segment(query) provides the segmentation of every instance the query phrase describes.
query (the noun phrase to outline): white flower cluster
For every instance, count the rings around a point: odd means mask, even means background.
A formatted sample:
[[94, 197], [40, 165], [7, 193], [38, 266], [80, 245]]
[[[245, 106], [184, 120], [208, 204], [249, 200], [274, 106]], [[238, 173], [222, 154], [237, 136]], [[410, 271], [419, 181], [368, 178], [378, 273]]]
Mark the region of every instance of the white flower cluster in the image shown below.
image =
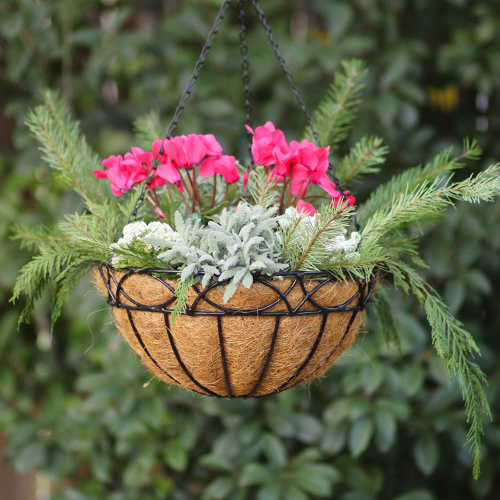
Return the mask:
[[[284, 228], [288, 227], [295, 218], [296, 220], [299, 215], [295, 207], [289, 207], [282, 216], [278, 220], [279, 225]], [[303, 217], [299, 224], [298, 228], [305, 226], [303, 225], [310, 224], [312, 228], [316, 224], [317, 216], [316, 214], [313, 216], [309, 216]], [[283, 244], [282, 238], [279, 232], [275, 234], [277, 239], [280, 244]]]
[[[137, 240], [148, 237], [152, 237], [172, 241], [180, 241], [180, 236], [169, 224], [157, 221], [152, 222], [148, 224], [142, 221], [141, 221], [128, 224], [124, 227], [122, 236], [116, 243], [110, 244], [111, 248], [118, 249], [125, 248]], [[121, 259], [121, 256], [113, 256], [111, 263], [115, 265], [119, 263]], [[145, 246], [149, 250], [160, 250], [160, 248], [149, 244]]]
[[[296, 207], [288, 207], [285, 212], [284, 215], [279, 218], [279, 225], [283, 227], [288, 227], [292, 222], [292, 220], [298, 218], [298, 213]], [[312, 216], [308, 216], [304, 217], [299, 224], [309, 224], [313, 227], [316, 223], [317, 217], [316, 213]]]
[[[331, 243], [326, 246], [325, 250], [336, 253], [331, 259], [331, 262], [335, 262], [346, 261], [355, 262], [359, 260], [360, 256], [359, 252], [356, 251], [361, 239], [361, 235], [357, 232], [352, 232], [349, 238], [347, 238], [343, 235], [336, 236]], [[347, 233], [346, 229], [345, 233]]]

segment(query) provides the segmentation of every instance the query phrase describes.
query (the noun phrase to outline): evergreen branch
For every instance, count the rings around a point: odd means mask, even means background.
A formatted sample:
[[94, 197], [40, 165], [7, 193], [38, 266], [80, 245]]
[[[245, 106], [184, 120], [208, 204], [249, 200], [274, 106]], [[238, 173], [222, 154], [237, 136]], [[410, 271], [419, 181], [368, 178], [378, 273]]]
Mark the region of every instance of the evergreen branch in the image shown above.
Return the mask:
[[336, 175], [341, 181], [344, 186], [358, 178], [364, 175], [379, 172], [380, 168], [376, 166], [385, 163], [385, 155], [389, 152], [387, 147], [381, 147], [382, 139], [375, 137], [364, 137], [351, 149], [350, 153], [339, 162], [335, 169]]
[[16, 224], [12, 227], [14, 234], [11, 239], [20, 241], [21, 247], [32, 251], [39, 248], [44, 244], [54, 243], [60, 241], [67, 241], [68, 238], [64, 236], [58, 236], [57, 229], [49, 225], [40, 225], [34, 228], [27, 227], [19, 224]]
[[101, 186], [91, 174], [98, 163], [98, 157], [91, 150], [85, 138], [80, 135], [79, 126], [79, 122], [75, 121], [71, 121], [71, 117], [69, 112], [65, 105], [64, 101], [58, 97], [57, 93], [53, 92], [49, 90], [44, 93], [45, 103], [50, 110], [51, 115], [53, 119], [57, 124], [58, 129], [61, 133], [68, 148], [71, 149], [75, 157], [80, 157], [83, 162], [87, 164], [87, 175], [90, 175], [93, 187], [98, 190], [102, 199], [104, 196]]
[[470, 361], [468, 357], [480, 352], [471, 334], [464, 329], [462, 324], [452, 315], [435, 290], [430, 287], [410, 266], [402, 262], [390, 261], [385, 262], [389, 271], [398, 278], [398, 282], [404, 281], [406, 285], [404, 292], [411, 290], [425, 309], [429, 323], [432, 329], [432, 340], [437, 352], [450, 376], [455, 375], [461, 389], [465, 404], [467, 419], [470, 424], [467, 440], [473, 460], [473, 472], [474, 478], [478, 478], [480, 470], [481, 455], [480, 448], [481, 437], [484, 433], [483, 424], [484, 417], [492, 418], [491, 412], [483, 386], [486, 379], [485, 375], [477, 364]]
[[397, 329], [393, 314], [392, 313], [390, 304], [387, 298], [387, 292], [384, 286], [379, 286], [379, 290], [373, 300], [376, 317], [380, 332], [383, 336], [387, 345], [395, 343], [400, 353], [402, 352], [400, 338]]
[[[330, 88], [324, 100], [318, 107], [313, 116], [313, 120], [314, 126], [320, 136], [321, 144], [334, 146], [346, 138], [349, 130], [356, 115], [356, 111], [360, 102], [359, 95], [364, 85], [360, 83], [366, 72], [363, 61], [353, 59], [351, 60], [342, 62], [342, 70], [335, 73], [334, 82]], [[307, 128], [305, 132], [305, 137], [314, 143], [311, 131]]]
[[40, 148], [48, 165], [60, 173], [65, 182], [71, 187], [75, 189], [88, 205], [102, 200], [106, 197], [91, 171], [98, 163], [97, 157], [93, 154], [84, 138], [80, 136], [78, 123], [72, 121], [63, 101], [55, 98], [54, 94], [48, 91], [45, 95], [45, 104], [36, 107], [27, 117], [26, 123], [40, 143]]
[[382, 235], [403, 225], [427, 217], [435, 216], [447, 205], [453, 204], [452, 199], [462, 200], [471, 202], [490, 201], [500, 193], [500, 165], [495, 165], [480, 173], [476, 177], [472, 176], [464, 181], [452, 184], [447, 180], [441, 188], [441, 178], [436, 178], [431, 185], [427, 181], [418, 186], [411, 192], [407, 189], [398, 197], [394, 197], [390, 208], [383, 210], [378, 210], [366, 223], [363, 233], [362, 243], [366, 246], [374, 244]]
[[418, 166], [408, 170], [394, 177], [387, 183], [378, 187], [375, 192], [371, 195], [367, 202], [360, 206], [358, 218], [361, 223], [367, 220], [377, 211], [385, 208], [391, 204], [394, 198], [400, 196], [405, 192], [413, 189], [426, 182], [434, 181], [438, 177], [447, 174], [453, 170], [463, 166], [462, 160], [468, 159], [473, 160], [477, 159], [482, 152], [475, 140], [471, 143], [465, 138], [463, 154], [457, 157], [451, 158], [452, 148], [447, 149], [436, 156], [433, 161], [424, 167]]
[[[304, 251], [303, 251], [298, 263], [294, 268], [295, 271], [298, 271], [310, 255], [312, 250], [321, 237], [327, 233], [329, 237], [335, 234], [342, 234], [344, 228], [349, 222], [353, 211], [352, 207], [347, 208], [343, 207], [339, 207], [338, 209], [323, 206], [320, 212], [320, 219], [318, 222], [319, 226], [315, 228], [316, 224], [311, 226], [312, 232], [311, 230], [312, 237]], [[308, 223], [303, 225], [307, 232], [307, 226], [310, 226], [309, 221], [305, 221]], [[340, 224], [332, 224], [338, 219], [340, 219]], [[327, 222], [319, 222], [322, 220]]]

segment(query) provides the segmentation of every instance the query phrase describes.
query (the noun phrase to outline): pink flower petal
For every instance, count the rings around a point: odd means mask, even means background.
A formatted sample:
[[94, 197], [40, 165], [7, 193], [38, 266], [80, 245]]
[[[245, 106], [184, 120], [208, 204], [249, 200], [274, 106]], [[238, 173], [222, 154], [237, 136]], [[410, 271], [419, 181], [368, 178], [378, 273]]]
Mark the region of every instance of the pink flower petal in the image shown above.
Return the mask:
[[107, 178], [108, 178], [108, 171], [100, 170], [94, 170], [93, 172], [96, 177], [96, 179]]
[[316, 210], [313, 205], [303, 200], [299, 200], [297, 204], [297, 212], [300, 213], [304, 213], [308, 215], [309, 216], [313, 216], [316, 214]]
[[216, 174], [215, 165], [215, 161], [216, 163], [217, 159], [213, 157], [209, 157], [204, 160], [201, 164], [198, 170], [198, 175], [205, 178], [210, 177]]
[[[348, 195], [346, 199], [341, 198], [341, 197], [339, 192], [339, 197], [335, 198], [333, 198], [331, 202], [334, 208], [338, 208], [338, 206], [340, 203], [342, 208], [346, 208], [349, 206], [354, 206], [356, 202], [356, 198], [353, 196], [349, 196]], [[351, 191], [344, 191], [344, 194], [347, 195]]]
[[317, 184], [334, 198], [337, 198], [341, 196], [340, 192], [336, 189], [336, 184], [330, 180], [328, 176], [325, 174]]
[[200, 139], [202, 140], [205, 145], [206, 149], [206, 154], [209, 156], [214, 156], [219, 157], [223, 154], [223, 149], [219, 143], [216, 139], [214, 135], [210, 134], [205, 135], [199, 135]]
[[195, 134], [190, 134], [184, 144], [184, 151], [186, 155], [187, 163], [188, 165], [193, 166], [200, 164], [207, 152], [207, 149], [203, 141], [199, 136]]

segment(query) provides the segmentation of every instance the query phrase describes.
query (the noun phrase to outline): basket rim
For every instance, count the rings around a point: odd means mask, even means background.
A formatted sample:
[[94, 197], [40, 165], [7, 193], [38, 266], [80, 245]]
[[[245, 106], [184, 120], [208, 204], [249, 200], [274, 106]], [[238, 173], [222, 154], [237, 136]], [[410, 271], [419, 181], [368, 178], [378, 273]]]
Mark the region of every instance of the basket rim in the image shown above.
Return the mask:
[[[151, 273], [169, 275], [181, 275], [183, 270], [177, 269], [153, 268], [144, 268], [133, 266], [116, 267], [108, 262], [99, 261], [95, 261], [95, 264], [99, 267], [104, 267], [112, 271], [127, 273], [131, 271], [136, 274], [146, 274]], [[330, 270], [323, 270], [321, 271], [282, 271], [269, 274], [256, 273], [251, 272], [252, 276], [259, 278], [266, 279], [276, 277], [295, 277], [299, 278], [304, 277], [326, 277], [331, 281], [335, 279], [341, 281]], [[345, 276], [351, 279], [356, 279], [346, 268], [339, 268]], [[374, 265], [373, 278], [378, 278], [379, 270], [378, 266]], [[230, 278], [218, 283], [222, 285], [230, 281]], [[198, 272], [197, 276], [203, 276], [205, 272]]]
[[[197, 294], [197, 298], [182, 314], [208, 316], [222, 316], [226, 315], [249, 316], [299, 316], [313, 314], [327, 314], [337, 312], [364, 311], [373, 294], [378, 279], [379, 271], [376, 267], [374, 274], [369, 280], [356, 277], [351, 280], [357, 284], [358, 290], [347, 300], [341, 304], [333, 306], [327, 306], [317, 303], [313, 295], [321, 288], [329, 283], [342, 282], [333, 275], [326, 272], [303, 271], [295, 272], [281, 272], [268, 275], [254, 274], [254, 283], [260, 283], [272, 289], [276, 294], [276, 299], [267, 305], [242, 310], [215, 303], [207, 296], [208, 292], [219, 286], [229, 283], [230, 279], [211, 284], [201, 290], [195, 283], [192, 287]], [[169, 314], [175, 311], [169, 307], [176, 301], [175, 290], [170, 283], [157, 274], [170, 275], [178, 275], [182, 271], [148, 268], [137, 270], [133, 267], [118, 269], [107, 263], [96, 263], [100, 276], [106, 287], [108, 296], [108, 304], [115, 308], [139, 311]], [[137, 301], [130, 297], [124, 289], [124, 282], [133, 275], [143, 275], [155, 279], [172, 292], [172, 297], [162, 304], [145, 304]], [[303, 298], [297, 306], [292, 306], [288, 300], [288, 294], [296, 287], [302, 288]], [[272, 283], [272, 277], [288, 277], [291, 283], [286, 291], [282, 291]], [[323, 278], [311, 281], [318, 281], [317, 285], [311, 290], [306, 290], [303, 278]], [[212, 306], [215, 310], [200, 310], [196, 307], [201, 301]], [[314, 310], [303, 310], [302, 307], [307, 301], [314, 306]], [[272, 309], [281, 302], [286, 306], [285, 310], [277, 311]], [[119, 279], [115, 278], [113, 272], [123, 273]], [[120, 298], [121, 294], [129, 303], [124, 303]], [[111, 281], [117, 289], [113, 291]]]

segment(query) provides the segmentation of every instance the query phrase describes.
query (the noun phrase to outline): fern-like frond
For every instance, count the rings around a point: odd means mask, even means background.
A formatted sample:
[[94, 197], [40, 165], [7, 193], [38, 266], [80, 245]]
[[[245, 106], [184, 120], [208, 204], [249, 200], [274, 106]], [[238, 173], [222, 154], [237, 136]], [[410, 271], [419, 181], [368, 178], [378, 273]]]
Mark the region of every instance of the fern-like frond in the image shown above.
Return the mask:
[[97, 181], [92, 172], [99, 167], [100, 163], [97, 156], [92, 152], [84, 137], [80, 135], [79, 123], [73, 120], [63, 100], [58, 97], [55, 93], [48, 91], [44, 93], [45, 103], [38, 106], [28, 115], [26, 123], [39, 142], [43, 157], [47, 164], [58, 172], [67, 184], [77, 192], [87, 204], [101, 202], [111, 195]]
[[11, 239], [20, 241], [21, 248], [26, 248], [31, 251], [38, 250], [45, 245], [48, 245], [52, 243], [57, 244], [57, 242], [67, 240], [67, 237], [62, 235], [54, 226], [48, 225], [39, 225], [33, 228], [19, 224], [15, 224], [12, 229], [14, 233]]
[[491, 418], [491, 413], [483, 385], [486, 377], [478, 365], [469, 359], [480, 352], [471, 334], [464, 329], [462, 324], [452, 315], [437, 293], [421, 278], [415, 270], [408, 265], [400, 261], [387, 261], [387, 268], [395, 277], [395, 284], [400, 285], [404, 282], [403, 290], [406, 294], [410, 291], [414, 294], [425, 309], [429, 323], [432, 329], [432, 340], [437, 352], [450, 376], [454, 374], [461, 388], [465, 404], [467, 417], [470, 424], [467, 440], [473, 460], [473, 474], [476, 479], [479, 475], [481, 457], [480, 444], [483, 433], [483, 421], [485, 416]]

